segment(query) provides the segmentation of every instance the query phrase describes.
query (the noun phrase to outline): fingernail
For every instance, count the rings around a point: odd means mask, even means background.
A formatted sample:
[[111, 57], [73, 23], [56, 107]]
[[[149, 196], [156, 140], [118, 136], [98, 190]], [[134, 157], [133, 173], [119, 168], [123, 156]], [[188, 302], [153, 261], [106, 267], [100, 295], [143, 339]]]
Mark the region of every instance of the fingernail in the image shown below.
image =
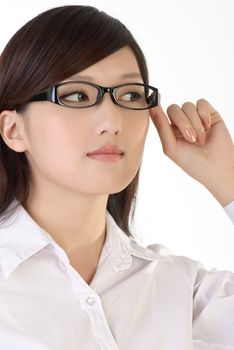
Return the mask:
[[201, 125], [201, 132], [202, 134], [206, 134], [205, 130]]
[[190, 141], [195, 142], [196, 140], [196, 135], [192, 129], [190, 128], [186, 128], [185, 131], [187, 140]]
[[210, 129], [211, 123], [211, 118], [212, 117], [208, 116], [205, 118], [205, 122], [207, 129]]

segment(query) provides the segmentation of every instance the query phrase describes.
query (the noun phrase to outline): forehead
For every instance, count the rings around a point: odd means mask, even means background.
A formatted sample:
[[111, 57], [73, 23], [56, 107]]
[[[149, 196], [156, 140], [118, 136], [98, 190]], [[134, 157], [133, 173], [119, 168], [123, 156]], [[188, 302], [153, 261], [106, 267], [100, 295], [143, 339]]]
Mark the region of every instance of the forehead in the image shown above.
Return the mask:
[[135, 80], [142, 81], [142, 79], [136, 58], [132, 50], [128, 46], [121, 49], [108, 56], [82, 71], [78, 73], [73, 75], [64, 81], [79, 79], [84, 79], [84, 80], [100, 82], [105, 79], [109, 81], [111, 80], [114, 82], [118, 80]]

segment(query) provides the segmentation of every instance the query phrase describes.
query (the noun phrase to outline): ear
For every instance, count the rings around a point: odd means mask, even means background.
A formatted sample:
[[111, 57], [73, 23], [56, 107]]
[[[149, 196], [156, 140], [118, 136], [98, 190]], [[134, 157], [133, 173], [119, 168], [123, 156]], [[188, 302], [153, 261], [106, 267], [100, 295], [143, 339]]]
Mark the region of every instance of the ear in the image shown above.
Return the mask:
[[8, 147], [17, 152], [24, 152], [27, 148], [27, 143], [24, 126], [24, 117], [16, 112], [15, 110], [5, 110], [0, 113], [0, 133], [4, 141], [7, 145]]

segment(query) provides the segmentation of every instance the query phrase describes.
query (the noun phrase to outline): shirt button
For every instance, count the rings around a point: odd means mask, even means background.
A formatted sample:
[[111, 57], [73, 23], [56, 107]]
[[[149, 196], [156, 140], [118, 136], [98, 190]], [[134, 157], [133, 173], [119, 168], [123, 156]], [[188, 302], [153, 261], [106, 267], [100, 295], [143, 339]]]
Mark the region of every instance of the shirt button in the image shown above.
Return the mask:
[[92, 305], [95, 303], [95, 299], [92, 297], [88, 297], [86, 300], [87, 304]]

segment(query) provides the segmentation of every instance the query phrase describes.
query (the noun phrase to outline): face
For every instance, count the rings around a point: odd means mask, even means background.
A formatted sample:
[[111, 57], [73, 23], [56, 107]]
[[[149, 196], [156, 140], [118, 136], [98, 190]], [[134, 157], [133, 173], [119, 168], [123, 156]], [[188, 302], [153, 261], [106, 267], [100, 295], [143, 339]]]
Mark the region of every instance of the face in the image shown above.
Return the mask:
[[[37, 186], [47, 183], [67, 191], [85, 194], [110, 194], [122, 191], [134, 178], [140, 165], [149, 124], [149, 110], [143, 110], [135, 111], [122, 108], [112, 102], [110, 94], [106, 93], [103, 98], [102, 103], [86, 109], [77, 109], [67, 108], [47, 101], [30, 103], [24, 117], [24, 128], [28, 139], [26, 154], [32, 170], [33, 178]], [[143, 82], [141, 77], [124, 79], [120, 76], [127, 73], [140, 73], [136, 58], [129, 48], [125, 47], [64, 81], [75, 80], [84, 80], [93, 82], [102, 86], [113, 86], [124, 83]], [[86, 154], [106, 144], [113, 144], [119, 146], [124, 152], [123, 158], [116, 161], [103, 161], [89, 158]], [[82, 78], [89, 75], [90, 79]]]

